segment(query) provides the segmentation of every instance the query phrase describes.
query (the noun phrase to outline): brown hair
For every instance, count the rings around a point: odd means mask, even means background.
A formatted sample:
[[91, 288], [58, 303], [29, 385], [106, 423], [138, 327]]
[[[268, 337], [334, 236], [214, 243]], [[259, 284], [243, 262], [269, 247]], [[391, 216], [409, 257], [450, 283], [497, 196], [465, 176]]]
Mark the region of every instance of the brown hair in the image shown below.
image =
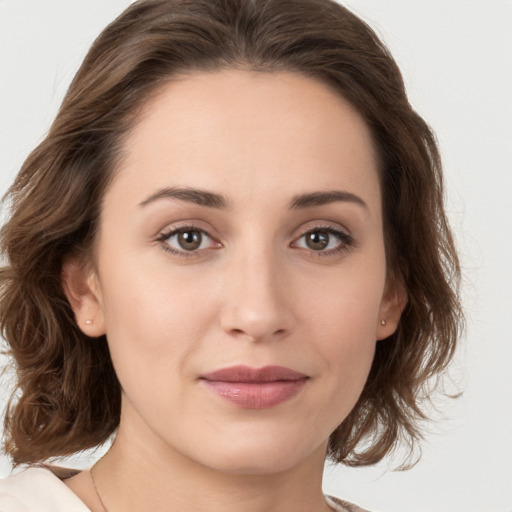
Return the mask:
[[105, 339], [93, 342], [80, 331], [62, 289], [61, 274], [64, 258], [78, 251], [89, 254], [96, 232], [103, 195], [122, 152], [123, 141], [143, 107], [160, 86], [178, 73], [238, 68], [267, 72], [286, 70], [317, 78], [334, 88], [360, 112], [372, 130], [380, 161], [387, 260], [390, 273], [404, 282], [409, 300], [395, 335], [378, 343], [371, 372], [356, 407], [330, 437], [328, 456], [333, 460], [354, 466], [377, 463], [401, 441], [412, 447], [421, 437], [419, 423], [424, 417], [421, 400], [429, 395], [433, 377], [441, 374], [453, 355], [462, 320], [458, 297], [459, 265], [444, 211], [441, 166], [434, 136], [422, 118], [413, 111], [407, 99], [400, 71], [384, 45], [364, 22], [332, 0], [137, 0], [102, 33], [93, 45], [73, 81], [47, 137], [28, 157], [6, 197], [11, 206], [11, 215], [1, 232], [1, 251], [6, 261], [0, 272], [0, 324], [16, 366], [18, 387], [5, 416], [6, 449], [15, 463], [34, 462], [87, 449], [104, 442], [119, 424], [121, 393]]

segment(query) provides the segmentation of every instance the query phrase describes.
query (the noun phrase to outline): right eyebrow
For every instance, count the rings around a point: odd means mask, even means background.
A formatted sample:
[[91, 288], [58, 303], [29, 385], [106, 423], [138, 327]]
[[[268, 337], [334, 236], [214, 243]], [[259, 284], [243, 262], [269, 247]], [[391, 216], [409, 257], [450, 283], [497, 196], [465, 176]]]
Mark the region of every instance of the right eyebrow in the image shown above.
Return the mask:
[[223, 209], [227, 209], [229, 202], [224, 196], [211, 192], [195, 188], [183, 187], [169, 187], [158, 190], [142, 202], [140, 204], [141, 207], [145, 207], [152, 203], [161, 199], [174, 199], [212, 208]]

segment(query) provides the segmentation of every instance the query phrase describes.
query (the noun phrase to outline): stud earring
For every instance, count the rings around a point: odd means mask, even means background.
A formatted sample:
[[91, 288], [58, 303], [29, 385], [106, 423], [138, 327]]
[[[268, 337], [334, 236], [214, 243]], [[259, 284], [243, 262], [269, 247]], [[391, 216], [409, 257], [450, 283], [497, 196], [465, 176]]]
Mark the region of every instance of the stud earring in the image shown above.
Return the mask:
[[89, 319], [84, 322], [88, 325], [92, 325], [93, 324], [93, 320]]
[[381, 320], [381, 325], [384, 326], [386, 325], [386, 320]]

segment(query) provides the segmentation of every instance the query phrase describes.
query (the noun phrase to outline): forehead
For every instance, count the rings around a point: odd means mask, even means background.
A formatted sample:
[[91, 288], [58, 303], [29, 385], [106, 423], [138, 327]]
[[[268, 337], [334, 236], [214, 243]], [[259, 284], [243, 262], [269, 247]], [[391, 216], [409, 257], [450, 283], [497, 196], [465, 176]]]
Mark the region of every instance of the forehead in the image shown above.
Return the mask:
[[125, 142], [125, 155], [116, 179], [124, 183], [125, 192], [142, 195], [159, 186], [180, 185], [225, 191], [248, 196], [257, 191], [292, 195], [313, 187], [353, 189], [360, 194], [365, 188], [368, 195], [379, 194], [376, 157], [370, 131], [359, 113], [338, 93], [318, 80], [290, 72], [265, 73], [241, 70], [225, 70], [210, 73], [197, 72], [174, 79], [161, 88], [145, 107], [142, 115]]

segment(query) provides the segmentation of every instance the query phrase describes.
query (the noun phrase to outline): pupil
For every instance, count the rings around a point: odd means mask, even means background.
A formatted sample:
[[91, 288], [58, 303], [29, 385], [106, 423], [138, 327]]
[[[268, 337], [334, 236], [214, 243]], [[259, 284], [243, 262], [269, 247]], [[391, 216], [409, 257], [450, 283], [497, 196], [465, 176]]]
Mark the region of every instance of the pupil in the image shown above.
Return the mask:
[[190, 250], [195, 250], [199, 248], [201, 244], [202, 238], [202, 234], [198, 231], [184, 231], [179, 233], [178, 240], [180, 245], [183, 249]]
[[314, 232], [309, 234], [307, 238], [307, 244], [309, 248], [315, 250], [319, 250], [324, 249], [328, 245], [329, 241], [329, 235], [325, 232], [320, 231]]

